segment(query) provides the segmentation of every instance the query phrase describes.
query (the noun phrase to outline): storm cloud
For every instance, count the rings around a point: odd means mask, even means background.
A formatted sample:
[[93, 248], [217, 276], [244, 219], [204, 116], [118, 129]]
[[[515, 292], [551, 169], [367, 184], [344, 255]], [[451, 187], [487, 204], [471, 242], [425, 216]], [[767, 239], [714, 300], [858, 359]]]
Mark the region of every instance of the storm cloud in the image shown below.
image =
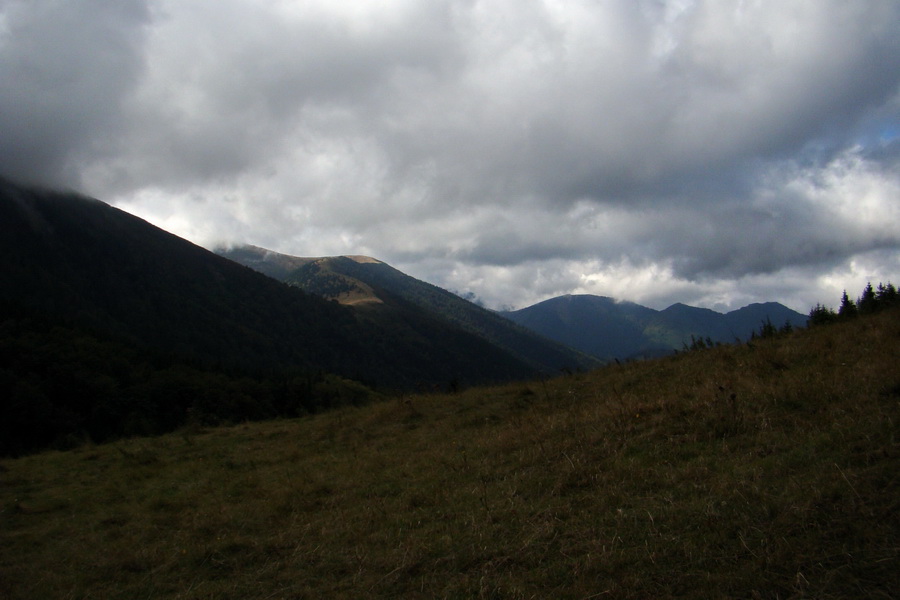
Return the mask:
[[490, 306], [522, 306], [562, 293], [598, 293], [659, 307], [678, 301], [725, 310], [756, 301], [777, 300], [804, 312], [817, 302], [834, 303], [845, 286], [854, 294], [868, 281], [900, 281], [900, 4], [892, 0], [740, 1], [663, 0], [557, 1], [545, 0], [341, 2], [272, 0], [104, 1], [5, 0], [0, 9], [0, 173], [14, 179], [78, 188], [203, 245], [249, 242], [294, 255], [370, 254], [442, 287], [475, 294]]

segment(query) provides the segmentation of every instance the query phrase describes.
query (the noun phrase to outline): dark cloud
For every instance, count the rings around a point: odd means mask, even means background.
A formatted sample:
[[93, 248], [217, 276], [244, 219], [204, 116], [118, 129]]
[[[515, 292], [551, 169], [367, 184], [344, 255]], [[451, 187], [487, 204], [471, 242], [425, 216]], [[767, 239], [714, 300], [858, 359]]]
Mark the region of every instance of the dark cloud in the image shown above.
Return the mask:
[[560, 293], [589, 292], [648, 302], [691, 301], [726, 308], [740, 302], [778, 299], [813, 304], [869, 276], [898, 279], [898, 128], [900, 107], [900, 6], [893, 0], [822, 0], [812, 3], [675, 0], [620, 0], [602, 3], [526, 1], [338, 2], [165, 1], [151, 4], [94, 0], [80, 3], [0, 1], [0, 79], [0, 129], [0, 174], [57, 184], [74, 185], [204, 244], [247, 241], [294, 254], [368, 253], [445, 287], [474, 292], [490, 305], [521, 305]]
[[78, 159], [108, 141], [105, 137], [119, 124], [121, 101], [140, 77], [143, 61], [142, 42], [149, 13], [142, 0], [86, 0], [78, 3], [49, 1], [6, 0], [0, 4], [0, 103], [0, 173], [9, 177], [54, 184], [79, 184]]

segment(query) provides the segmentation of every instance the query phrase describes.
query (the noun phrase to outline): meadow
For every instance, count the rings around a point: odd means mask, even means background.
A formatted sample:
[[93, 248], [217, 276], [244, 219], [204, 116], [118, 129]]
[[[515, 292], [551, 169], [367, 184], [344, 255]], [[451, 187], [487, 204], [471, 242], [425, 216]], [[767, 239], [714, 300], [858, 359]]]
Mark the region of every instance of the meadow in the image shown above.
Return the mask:
[[892, 598], [900, 591], [900, 446], [900, 309], [871, 316], [740, 344], [681, 353], [665, 359], [616, 365], [552, 379], [438, 395], [410, 395], [300, 418], [213, 428], [187, 427], [166, 436], [130, 439], [0, 461], [0, 597], [12, 599], [55, 598], [245, 598]]

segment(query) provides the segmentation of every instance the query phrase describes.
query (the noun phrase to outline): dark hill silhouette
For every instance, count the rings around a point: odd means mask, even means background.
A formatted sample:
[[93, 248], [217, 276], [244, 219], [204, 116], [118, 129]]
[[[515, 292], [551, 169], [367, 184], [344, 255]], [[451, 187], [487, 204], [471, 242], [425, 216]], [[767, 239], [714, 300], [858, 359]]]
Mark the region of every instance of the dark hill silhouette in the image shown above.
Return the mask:
[[6, 314], [38, 314], [77, 323], [125, 341], [207, 364], [233, 365], [257, 370], [284, 367], [319, 369], [386, 386], [411, 387], [420, 383], [445, 385], [450, 379], [467, 384], [527, 377], [534, 372], [525, 364], [480, 338], [426, 316], [413, 318], [403, 337], [359, 318], [349, 309], [288, 286], [206, 250], [99, 201], [74, 194], [28, 188], [0, 180], [0, 301]]

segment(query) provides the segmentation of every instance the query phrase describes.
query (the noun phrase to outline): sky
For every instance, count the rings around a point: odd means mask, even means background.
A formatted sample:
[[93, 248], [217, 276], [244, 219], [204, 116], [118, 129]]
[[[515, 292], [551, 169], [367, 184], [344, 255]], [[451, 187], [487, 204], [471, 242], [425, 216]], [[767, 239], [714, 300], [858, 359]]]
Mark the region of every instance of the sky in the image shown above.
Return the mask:
[[843, 290], [858, 296], [867, 281], [900, 283], [900, 1], [888, 0], [301, 0], [0, 0], [0, 175], [19, 181], [76, 190], [94, 196], [205, 247], [247, 243], [298, 256], [369, 254], [411, 275], [498, 308], [521, 308], [561, 294], [598, 294], [660, 309], [677, 302], [727, 311], [753, 302], [778, 301], [803, 313], [818, 303], [835, 307]]

